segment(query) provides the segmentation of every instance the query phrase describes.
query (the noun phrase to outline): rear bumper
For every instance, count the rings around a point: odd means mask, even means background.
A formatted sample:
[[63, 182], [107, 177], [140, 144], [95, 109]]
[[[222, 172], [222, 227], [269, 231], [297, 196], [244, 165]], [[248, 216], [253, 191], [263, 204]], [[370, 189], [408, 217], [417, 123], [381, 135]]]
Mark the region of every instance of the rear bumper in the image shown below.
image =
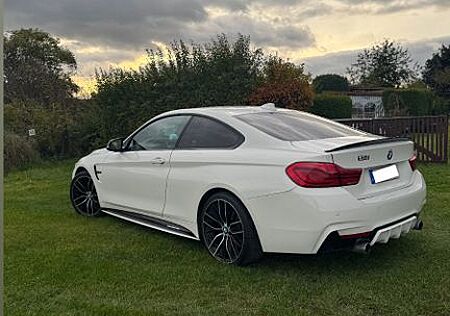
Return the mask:
[[256, 226], [263, 250], [267, 252], [294, 253], [317, 253], [326, 240], [334, 236], [350, 235], [374, 231], [389, 224], [414, 216], [418, 217], [421, 210], [426, 200], [426, 186], [421, 174], [417, 170], [413, 175], [411, 185], [392, 192], [358, 200], [346, 190], [342, 188], [307, 189], [298, 187], [288, 192], [250, 199], [246, 203]]
[[422, 221], [416, 214], [386, 225], [379, 227], [363, 236], [354, 235], [340, 236], [337, 231], [330, 233], [321, 245], [319, 252], [327, 252], [339, 250], [354, 250], [352, 251], [367, 253], [376, 243], [386, 243], [391, 239], [397, 239], [401, 236], [407, 233], [412, 229], [421, 230], [423, 225]]

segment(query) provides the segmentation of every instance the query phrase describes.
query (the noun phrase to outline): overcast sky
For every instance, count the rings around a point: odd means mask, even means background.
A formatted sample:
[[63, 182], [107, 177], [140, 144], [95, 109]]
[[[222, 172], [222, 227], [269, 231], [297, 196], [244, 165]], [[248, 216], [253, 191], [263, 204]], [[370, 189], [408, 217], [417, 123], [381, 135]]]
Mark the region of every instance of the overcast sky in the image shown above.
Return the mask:
[[58, 36], [64, 45], [75, 53], [79, 66], [76, 81], [87, 87], [96, 67], [107, 69], [111, 66], [136, 67], [145, 62], [145, 48], [166, 44], [175, 39], [193, 40], [199, 42], [207, 41], [216, 34], [225, 33], [233, 36], [239, 32], [250, 35], [254, 44], [259, 47], [295, 62], [304, 62], [308, 71], [314, 75], [333, 72], [343, 74], [360, 50], [386, 38], [399, 41], [409, 49], [412, 57], [421, 64], [443, 44], [450, 44], [450, 0], [247, 0], [26, 0], [5, 0], [5, 29], [10, 30], [25, 27], [37, 27]]

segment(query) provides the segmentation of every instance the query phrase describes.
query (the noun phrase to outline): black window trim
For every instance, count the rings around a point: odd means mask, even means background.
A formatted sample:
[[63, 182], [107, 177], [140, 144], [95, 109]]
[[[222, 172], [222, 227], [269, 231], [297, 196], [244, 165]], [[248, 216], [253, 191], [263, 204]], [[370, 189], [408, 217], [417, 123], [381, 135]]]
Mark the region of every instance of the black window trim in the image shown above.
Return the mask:
[[[124, 152], [134, 152], [138, 150], [130, 150], [129, 148], [131, 141], [135, 135], [148, 126], [153, 123], [163, 119], [178, 116], [189, 116], [189, 118], [182, 130], [178, 139], [173, 149], [153, 149], [139, 150], [142, 151], [162, 151], [185, 150], [233, 150], [239, 147], [246, 139], [244, 135], [233, 127], [226, 123], [214, 117], [208, 115], [196, 113], [186, 112], [188, 113], [181, 113], [165, 115], [151, 120], [136, 130], [127, 137], [124, 142]], [[221, 147], [199, 148], [179, 148], [178, 146], [181, 139], [186, 129], [191, 123], [192, 120], [195, 116], [199, 117], [203, 117], [218, 122], [239, 135], [241, 139], [237, 144], [231, 147]]]

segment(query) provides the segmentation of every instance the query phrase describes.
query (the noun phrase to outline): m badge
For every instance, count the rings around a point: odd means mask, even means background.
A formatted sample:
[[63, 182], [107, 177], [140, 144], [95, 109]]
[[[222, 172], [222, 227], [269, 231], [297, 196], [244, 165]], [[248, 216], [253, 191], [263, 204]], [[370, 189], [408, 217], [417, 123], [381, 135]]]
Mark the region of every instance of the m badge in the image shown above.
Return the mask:
[[363, 161], [368, 160], [370, 159], [370, 155], [360, 155], [357, 157], [358, 161]]

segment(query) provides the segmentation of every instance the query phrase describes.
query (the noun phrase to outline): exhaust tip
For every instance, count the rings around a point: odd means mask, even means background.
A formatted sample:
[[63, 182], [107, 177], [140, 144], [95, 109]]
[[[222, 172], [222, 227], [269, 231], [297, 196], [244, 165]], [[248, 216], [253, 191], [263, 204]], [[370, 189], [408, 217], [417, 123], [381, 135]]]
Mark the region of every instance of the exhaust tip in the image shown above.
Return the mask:
[[368, 254], [370, 253], [371, 249], [370, 243], [366, 239], [362, 240], [358, 239], [359, 240], [356, 240], [355, 244], [353, 247], [352, 251], [357, 253]]
[[423, 226], [423, 221], [419, 219], [416, 223], [413, 228], [416, 230], [422, 230]]

